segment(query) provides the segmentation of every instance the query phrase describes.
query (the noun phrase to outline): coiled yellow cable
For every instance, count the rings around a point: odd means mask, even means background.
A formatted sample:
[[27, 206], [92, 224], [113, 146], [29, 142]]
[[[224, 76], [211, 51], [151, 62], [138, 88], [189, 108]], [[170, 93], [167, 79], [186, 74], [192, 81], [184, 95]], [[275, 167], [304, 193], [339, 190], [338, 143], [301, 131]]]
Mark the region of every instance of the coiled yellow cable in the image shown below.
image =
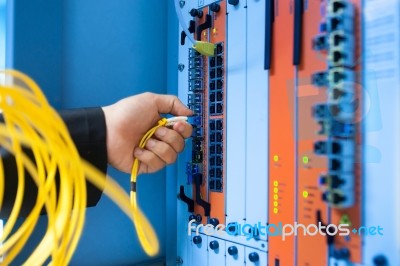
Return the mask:
[[[37, 223], [42, 209], [46, 209], [48, 220], [47, 229], [40, 242], [36, 248], [25, 261], [24, 265], [43, 265], [50, 257], [52, 265], [68, 265], [76, 248], [83, 229], [86, 207], [86, 179], [100, 189], [105, 188], [104, 193], [119, 206], [124, 213], [131, 219], [136, 228], [139, 239], [146, 253], [150, 255], [156, 255], [160, 247], [155, 233], [149, 222], [138, 206], [136, 199], [136, 190], [131, 192], [131, 202], [125, 191], [110, 177], [105, 178], [101, 172], [80, 157], [64, 123], [57, 113], [48, 103], [40, 89], [34, 81], [22, 73], [10, 70], [0, 72], [5, 78], [4, 84], [0, 84], [0, 106], [5, 122], [0, 124], [0, 146], [12, 154], [16, 160], [18, 176], [18, 185], [14, 205], [10, 215], [4, 227], [3, 234], [0, 240], [3, 244], [0, 248], [0, 256], [4, 256], [3, 264], [8, 265], [14, 260], [26, 243]], [[21, 225], [15, 229], [15, 224], [22, 206], [26, 170], [32, 178], [37, 186], [37, 198], [34, 207]], [[4, 192], [4, 166], [0, 156], [0, 208], [3, 201]], [[145, 143], [154, 133], [158, 127], [165, 125], [163, 120], [158, 125], [150, 130], [141, 141], [140, 147], [144, 147]], [[132, 184], [136, 184], [139, 161], [135, 159], [132, 171]], [[59, 177], [59, 186], [57, 191], [55, 176], [58, 171]], [[27, 148], [33, 153], [33, 160], [25, 152]]]

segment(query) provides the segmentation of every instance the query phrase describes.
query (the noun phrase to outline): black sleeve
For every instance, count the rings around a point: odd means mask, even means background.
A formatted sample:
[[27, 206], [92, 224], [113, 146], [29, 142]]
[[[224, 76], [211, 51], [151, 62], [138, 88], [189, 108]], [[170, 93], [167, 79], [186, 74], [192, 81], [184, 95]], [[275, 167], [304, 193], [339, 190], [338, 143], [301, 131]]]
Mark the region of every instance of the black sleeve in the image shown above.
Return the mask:
[[[60, 114], [67, 126], [70, 134], [82, 158], [83, 158], [105, 173], [107, 169], [106, 131], [105, 117], [103, 111], [99, 106], [95, 108], [87, 108], [67, 110], [60, 112]], [[7, 218], [11, 212], [13, 207], [18, 184], [17, 178], [15, 158], [3, 148], [0, 148], [0, 156], [2, 157], [4, 168], [4, 192], [3, 203], [0, 212], [0, 218]], [[37, 190], [35, 183], [29, 176], [27, 172], [24, 173], [28, 176], [25, 179], [26, 184], [24, 194], [24, 198], [21, 211], [19, 216], [27, 216], [36, 202]], [[96, 188], [91, 183], [87, 182], [87, 207], [95, 206], [99, 200], [103, 191]]]

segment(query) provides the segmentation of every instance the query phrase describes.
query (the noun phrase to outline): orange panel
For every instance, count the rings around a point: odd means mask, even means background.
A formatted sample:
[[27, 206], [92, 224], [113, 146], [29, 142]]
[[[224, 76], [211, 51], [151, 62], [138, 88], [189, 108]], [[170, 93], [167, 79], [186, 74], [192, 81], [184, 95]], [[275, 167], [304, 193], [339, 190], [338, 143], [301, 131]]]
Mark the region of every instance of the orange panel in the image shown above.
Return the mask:
[[[320, 128], [312, 116], [312, 107], [317, 103], [325, 102], [327, 98], [326, 93], [326, 88], [318, 88], [313, 86], [311, 80], [311, 76], [314, 72], [327, 70], [325, 54], [318, 53], [312, 49], [312, 40], [318, 33], [318, 26], [322, 19], [320, 12], [321, 6], [321, 2], [317, 1], [308, 1], [308, 5], [303, 14], [303, 20], [301, 64], [298, 69], [298, 167], [298, 198], [297, 202], [298, 210], [297, 222], [306, 225], [317, 223], [317, 211], [321, 212], [323, 223], [327, 223], [327, 204], [322, 200], [321, 193], [318, 186], [319, 179], [319, 175], [327, 170], [327, 158], [314, 155], [313, 146], [314, 142], [319, 138], [325, 137], [316, 135]], [[319, 234], [312, 236], [305, 236], [299, 232], [297, 240], [297, 255], [298, 253], [297, 265], [310, 265], [314, 266], [323, 265], [327, 265], [327, 238]]]
[[[293, 224], [294, 220], [295, 198], [294, 199], [295, 187], [294, 177], [295, 175], [295, 164], [294, 160], [295, 156], [295, 146], [293, 121], [294, 91], [294, 68], [292, 64], [293, 30], [293, 19], [292, 8], [293, 2], [290, 0], [275, 1], [275, 19], [273, 27], [272, 58], [272, 63], [270, 73], [269, 106], [269, 129], [270, 130], [269, 141], [270, 148], [269, 153], [269, 211], [268, 215], [269, 219], [269, 224]], [[294, 265], [294, 237], [287, 237], [284, 242], [280, 236], [270, 236], [268, 240], [269, 260], [269, 265], [274, 265], [275, 259], [280, 259], [280, 265]]]
[[[220, 1], [220, 11], [217, 13], [212, 12], [213, 20], [213, 26], [210, 32], [210, 43], [218, 43], [223, 42], [226, 48], [225, 42], [226, 34], [226, 1]], [[223, 179], [222, 177], [223, 191], [221, 192], [214, 192], [210, 191], [209, 197], [212, 208], [211, 209], [211, 218], [217, 218], [221, 224], [225, 224], [225, 203], [226, 179], [225, 172], [223, 169]], [[223, 143], [226, 143], [226, 119], [224, 115], [220, 116], [215, 116], [215, 118], [222, 118], [224, 130], [223, 135]], [[226, 103], [226, 92], [225, 81], [223, 84], [223, 91], [224, 103]], [[224, 64], [226, 67], [226, 50], [224, 53]], [[226, 154], [226, 144], [223, 147], [223, 155]], [[226, 160], [224, 155], [223, 158], [223, 164], [225, 165]], [[226, 77], [225, 70], [224, 68], [223, 77]], [[226, 113], [226, 106], [224, 106], [224, 113]]]

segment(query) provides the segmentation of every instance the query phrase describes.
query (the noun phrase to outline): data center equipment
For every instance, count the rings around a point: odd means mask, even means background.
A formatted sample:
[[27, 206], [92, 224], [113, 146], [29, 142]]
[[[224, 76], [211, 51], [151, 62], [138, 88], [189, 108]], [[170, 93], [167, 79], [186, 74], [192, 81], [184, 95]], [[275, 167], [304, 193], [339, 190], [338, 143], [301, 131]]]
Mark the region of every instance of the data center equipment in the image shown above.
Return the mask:
[[[180, 19], [178, 47], [178, 94], [195, 114], [189, 119], [194, 129], [184, 154], [179, 161], [179, 170], [177, 192], [177, 239], [176, 264], [199, 266], [209, 265], [332, 266], [362, 265], [369, 266], [400, 265], [400, 107], [400, 0], [351, 0], [175, 0], [176, 11]], [[213, 44], [214, 51], [210, 56], [198, 50], [192, 40]]]

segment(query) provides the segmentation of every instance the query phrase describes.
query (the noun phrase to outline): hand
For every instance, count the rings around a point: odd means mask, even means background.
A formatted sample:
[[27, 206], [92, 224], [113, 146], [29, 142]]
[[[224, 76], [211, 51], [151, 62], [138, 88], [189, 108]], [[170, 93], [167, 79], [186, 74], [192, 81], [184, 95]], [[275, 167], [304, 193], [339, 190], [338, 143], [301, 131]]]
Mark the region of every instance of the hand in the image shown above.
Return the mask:
[[174, 125], [172, 129], [162, 127], [157, 130], [151, 139], [149, 139], [144, 150], [138, 147], [140, 141], [147, 131], [158, 123], [161, 114], [171, 114], [177, 116], [187, 116], [192, 115], [192, 111], [185, 106], [177, 97], [173, 96], [149, 93], [145, 93], [123, 99], [109, 106], [103, 107], [107, 129], [107, 146], [108, 162], [114, 167], [119, 170], [127, 173], [131, 172], [134, 156], [140, 161], [139, 173], [150, 173], [155, 172], [161, 169], [166, 165], [175, 162], [178, 153], [182, 151], [184, 147], [184, 139], [191, 136], [192, 130], [191, 125], [185, 122], [179, 122]]

